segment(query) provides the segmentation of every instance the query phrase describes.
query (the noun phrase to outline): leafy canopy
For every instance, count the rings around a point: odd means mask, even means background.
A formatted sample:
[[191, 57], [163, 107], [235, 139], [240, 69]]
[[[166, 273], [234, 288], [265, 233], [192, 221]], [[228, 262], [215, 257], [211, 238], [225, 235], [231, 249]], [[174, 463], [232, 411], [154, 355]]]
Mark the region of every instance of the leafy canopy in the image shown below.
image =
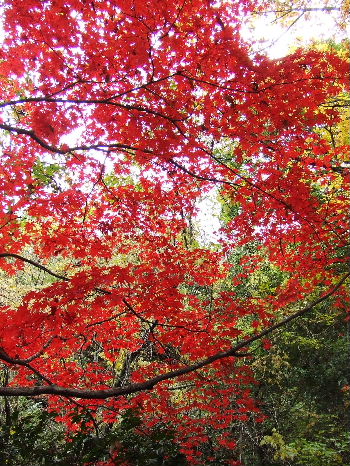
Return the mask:
[[[269, 348], [268, 334], [332, 296], [335, 307], [344, 310], [348, 231], [348, 146], [334, 145], [321, 129], [337, 126], [341, 118], [337, 106], [324, 104], [348, 90], [348, 63], [334, 51], [299, 50], [277, 61], [253, 52], [240, 37], [241, 19], [255, 7], [250, 0], [238, 1], [181, 0], [37, 1], [6, 0], [4, 10], [5, 39], [0, 54], [1, 129], [0, 206], [1, 223], [0, 266], [5, 276], [20, 279], [34, 271], [42, 278], [30, 289], [25, 285], [20, 302], [2, 301], [1, 361], [11, 373], [0, 394], [10, 397], [48, 395], [49, 409], [57, 411], [73, 431], [78, 428], [73, 413], [89, 410], [92, 426], [98, 421], [113, 423], [123, 410], [141, 407], [149, 427], [165, 421], [173, 423], [184, 454], [191, 458], [196, 447], [205, 440], [207, 426], [223, 431], [218, 444], [231, 450], [236, 442], [227, 429], [233, 420], [262, 419], [259, 408], [251, 396], [250, 345], [263, 340], [265, 348]], [[229, 211], [215, 248], [188, 239], [198, 200], [215, 187]], [[267, 261], [276, 278], [264, 286], [259, 283], [259, 270], [265, 271]], [[228, 258], [237, 250], [243, 251], [236, 266]], [[248, 281], [256, 290], [252, 293], [240, 292]]]

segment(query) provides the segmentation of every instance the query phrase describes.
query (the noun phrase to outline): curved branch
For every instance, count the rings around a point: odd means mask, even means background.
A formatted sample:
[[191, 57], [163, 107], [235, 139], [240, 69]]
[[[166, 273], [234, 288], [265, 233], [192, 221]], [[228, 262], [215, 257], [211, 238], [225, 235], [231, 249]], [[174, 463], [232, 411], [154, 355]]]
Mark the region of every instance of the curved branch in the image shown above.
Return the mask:
[[39, 137], [36, 134], [33, 130], [28, 130], [23, 128], [19, 128], [5, 124], [0, 124], [0, 129], [11, 132], [19, 134], [28, 136], [36, 142], [41, 146], [47, 150], [51, 152], [60, 154], [64, 155], [70, 151], [68, 150], [69, 151], [62, 150], [56, 147], [49, 144]]
[[134, 151], [139, 150], [143, 152], [153, 154], [153, 151], [135, 146], [130, 145], [121, 143], [113, 143], [109, 144], [101, 143], [71, 147], [64, 149], [60, 149], [59, 147], [48, 144], [45, 140], [41, 139], [33, 130], [28, 130], [23, 128], [19, 128], [15, 126], [11, 126], [6, 124], [0, 124], [0, 129], [14, 133], [28, 136], [32, 139], [38, 144], [42, 147], [51, 152], [63, 155], [70, 154], [77, 151], [101, 150], [103, 149], [110, 150], [114, 149], [127, 150]]
[[274, 325], [247, 339], [243, 340], [228, 350], [219, 352], [200, 361], [182, 368], [159, 375], [141, 383], [134, 383], [124, 387], [118, 387], [95, 390], [89, 389], [78, 389], [66, 387], [62, 387], [55, 384], [44, 386], [3, 387], [0, 388], [0, 396], [26, 396], [49, 395], [57, 395], [65, 397], [69, 397], [87, 399], [104, 399], [123, 396], [147, 390], [152, 390], [154, 386], [165, 380], [170, 380], [194, 372], [219, 360], [231, 357], [238, 357], [243, 356], [239, 351], [276, 330], [286, 325], [290, 322], [304, 315], [309, 312], [316, 306], [327, 299], [335, 293], [350, 276], [349, 271], [335, 286], [322, 296], [299, 311], [293, 314]]
[[74, 104], [81, 105], [79, 104], [92, 105], [105, 105], [125, 109], [125, 110], [136, 111], [152, 115], [168, 121], [175, 126], [178, 131], [183, 134], [182, 130], [179, 126], [179, 122], [183, 121], [183, 118], [174, 118], [159, 111], [137, 104], [126, 104], [112, 101], [112, 97], [105, 99], [84, 99], [62, 98], [38, 97], [34, 97], [30, 98], [25, 98], [1, 103], [0, 108], [8, 106], [12, 106], [25, 103], [53, 103]]
[[5, 257], [14, 258], [30, 264], [36, 267], [57, 278], [65, 281], [69, 281], [70, 279], [62, 275], [57, 274], [46, 267], [37, 262], [14, 253], [0, 253], [0, 258], [7, 258]]

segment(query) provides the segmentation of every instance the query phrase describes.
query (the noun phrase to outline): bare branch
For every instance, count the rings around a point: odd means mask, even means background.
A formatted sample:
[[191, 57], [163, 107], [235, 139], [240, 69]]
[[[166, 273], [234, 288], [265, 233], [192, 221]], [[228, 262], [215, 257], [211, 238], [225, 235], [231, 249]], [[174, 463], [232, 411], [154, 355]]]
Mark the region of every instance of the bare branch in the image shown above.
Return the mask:
[[305, 13], [309, 12], [330, 11], [341, 11], [341, 7], [336, 7], [324, 6], [322, 7], [311, 7], [289, 8], [283, 9], [269, 10], [265, 10], [257, 12], [255, 13], [259, 15], [263, 14], [276, 13], [274, 14], [280, 13], [284, 13], [301, 12]]

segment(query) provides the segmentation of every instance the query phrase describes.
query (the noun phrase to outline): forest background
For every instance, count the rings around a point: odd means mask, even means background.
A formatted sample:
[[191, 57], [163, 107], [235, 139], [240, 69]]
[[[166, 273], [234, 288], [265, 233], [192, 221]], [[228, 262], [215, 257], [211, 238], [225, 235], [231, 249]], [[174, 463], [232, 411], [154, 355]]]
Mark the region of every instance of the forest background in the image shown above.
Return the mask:
[[[2, 322], [0, 330], [1, 398], [0, 463], [6, 465], [241, 466], [338, 466], [350, 463], [347, 412], [350, 404], [348, 295], [349, 253], [349, 45], [346, 35], [349, 1], [308, 4], [302, 0], [266, 2], [226, 1], [29, 1], [7, 0], [2, 5], [4, 37], [0, 55], [1, 103], [1, 154], [0, 183], [1, 231], [0, 257]], [[255, 38], [261, 17], [264, 24], [277, 24], [281, 32], [264, 42]], [[297, 27], [300, 35], [287, 51], [277, 47]], [[311, 29], [324, 31], [305, 40]]]

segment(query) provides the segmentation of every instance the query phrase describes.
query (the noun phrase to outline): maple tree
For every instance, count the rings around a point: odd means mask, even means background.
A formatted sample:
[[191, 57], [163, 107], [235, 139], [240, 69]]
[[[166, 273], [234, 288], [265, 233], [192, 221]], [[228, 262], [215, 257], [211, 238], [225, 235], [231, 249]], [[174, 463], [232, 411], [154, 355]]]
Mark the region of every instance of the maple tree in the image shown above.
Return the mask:
[[[217, 443], [231, 450], [237, 441], [227, 428], [234, 419], [264, 419], [251, 395], [250, 345], [260, 341], [268, 350], [270, 334], [331, 298], [338, 309], [345, 309], [348, 250], [348, 198], [347, 145], [334, 145], [320, 131], [341, 121], [337, 107], [322, 104], [348, 89], [348, 62], [332, 51], [300, 50], [276, 61], [252, 51], [239, 35], [243, 16], [254, 8], [250, 0], [236, 2], [131, 0], [89, 1], [6, 1], [4, 11], [5, 37], [1, 53], [1, 235], [0, 267], [8, 276], [23, 274], [34, 268], [46, 273], [46, 282], [23, 295], [19, 305], [2, 305], [1, 359], [12, 375], [0, 391], [4, 397], [48, 395], [49, 409], [57, 410], [73, 431], [77, 426], [72, 413], [78, 409], [89, 414], [91, 427], [96, 426], [95, 414], [108, 423], [116, 422], [124, 409], [142, 407], [149, 428], [165, 420], [174, 423], [183, 452], [195, 463], [195, 448], [206, 439], [206, 425], [221, 429]], [[186, 241], [189, 219], [197, 213], [196, 201], [215, 187], [233, 210], [228, 222], [222, 228], [216, 248]], [[266, 257], [284, 276], [272, 291], [242, 296], [234, 290], [265, 265]], [[240, 272], [232, 275], [231, 252], [254, 241], [259, 245], [258, 252], [240, 257]]]

